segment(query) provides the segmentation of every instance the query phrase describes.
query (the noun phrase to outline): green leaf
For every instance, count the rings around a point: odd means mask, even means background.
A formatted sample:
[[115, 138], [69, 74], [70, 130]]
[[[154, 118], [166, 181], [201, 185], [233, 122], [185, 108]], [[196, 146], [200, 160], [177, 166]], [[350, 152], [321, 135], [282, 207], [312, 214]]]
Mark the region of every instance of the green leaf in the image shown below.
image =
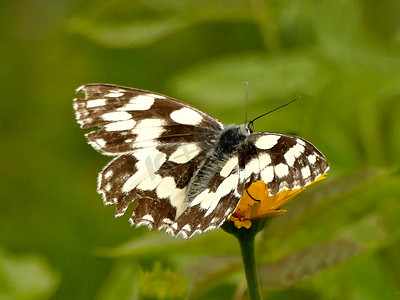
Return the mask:
[[116, 262], [108, 277], [103, 284], [99, 290], [97, 300], [134, 300], [138, 299], [137, 275], [134, 269], [137, 269], [137, 267], [122, 260], [117, 262]]
[[313, 277], [334, 266], [345, 261], [350, 258], [361, 253], [365, 248], [352, 241], [340, 240], [330, 242], [312, 246], [297, 252], [291, 254], [275, 262], [262, 264], [259, 267], [259, 274], [261, 287], [263, 290], [278, 289], [295, 284], [306, 279]]
[[108, 47], [117, 48], [127, 48], [144, 46], [179, 30], [186, 26], [185, 22], [172, 18], [171, 18], [154, 21], [144, 21], [127, 24], [115, 24], [91, 23], [90, 21], [78, 19], [71, 22], [69, 26], [71, 31], [78, 32], [94, 42]]
[[49, 267], [49, 265], [40, 257], [33, 255], [24, 255], [18, 256], [8, 253], [4, 250], [0, 249], [0, 299], [18, 299], [22, 300], [39, 299], [49, 299], [59, 285], [59, 275]]
[[245, 9], [247, 5], [240, 1], [230, 1], [228, 6], [226, 1], [219, 3], [209, 0], [207, 1], [156, 1], [129, 3], [130, 2], [123, 3], [125, 11], [119, 6], [110, 6], [106, 3], [90, 8], [88, 12], [83, 14], [83, 16], [76, 16], [67, 23], [67, 28], [71, 31], [82, 35], [94, 42], [107, 47], [116, 48], [130, 48], [146, 46], [178, 31], [198, 23], [225, 21], [239, 21], [244, 19], [251, 21], [249, 14]]
[[188, 284], [188, 280], [180, 274], [176, 272], [175, 273], [169, 270], [163, 270], [160, 263], [156, 263], [152, 272], [147, 271], [142, 273], [139, 278], [140, 278], [139, 283], [140, 299], [179, 299], [183, 297], [187, 289]]
[[398, 298], [398, 289], [392, 280], [393, 279], [384, 267], [382, 263], [382, 255], [378, 252], [369, 252], [364, 255], [361, 255], [352, 259], [347, 263], [343, 264], [332, 270], [314, 278], [300, 285], [304, 288], [310, 289], [318, 293], [320, 299], [361, 299], [366, 300], [385, 299], [389, 300]]
[[304, 94], [314, 94], [326, 84], [329, 79], [329, 74], [312, 55], [297, 52], [292, 54], [270, 57], [260, 53], [248, 53], [232, 56], [221, 57], [185, 71], [172, 79], [170, 83], [171, 89], [178, 91], [182, 99], [196, 99], [200, 102], [208, 101], [211, 94], [214, 100], [213, 108], [226, 109], [243, 106], [244, 92], [244, 82], [248, 81], [252, 101], [259, 101], [267, 99], [288, 99]]
[[235, 241], [221, 230], [217, 228], [217, 230], [200, 235], [187, 240], [180, 238], [175, 238], [165, 233], [152, 232], [116, 247], [110, 248], [100, 248], [95, 251], [95, 255], [106, 257], [114, 257], [131, 256], [138, 259], [145, 257], [163, 256], [180, 255], [193, 255], [194, 252], [197, 255], [225, 253], [239, 253], [239, 249], [237, 249]]

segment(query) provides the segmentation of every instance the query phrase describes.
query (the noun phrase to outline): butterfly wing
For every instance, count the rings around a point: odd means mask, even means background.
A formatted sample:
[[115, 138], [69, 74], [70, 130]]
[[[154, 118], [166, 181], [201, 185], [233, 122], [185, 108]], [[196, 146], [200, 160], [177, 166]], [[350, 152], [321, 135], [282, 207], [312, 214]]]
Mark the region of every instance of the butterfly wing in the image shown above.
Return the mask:
[[201, 111], [184, 103], [169, 97], [143, 90], [105, 84], [88, 84], [77, 89], [78, 93], [85, 93], [85, 99], [74, 99], [74, 108], [77, 121], [83, 129], [97, 127], [101, 129], [86, 134], [88, 141], [95, 149], [103, 154], [112, 155], [119, 155], [123, 153], [128, 153], [135, 149], [158, 146], [160, 144], [171, 144], [183, 142], [195, 142], [212, 138], [223, 129], [223, 124], [216, 119]]
[[[176, 218], [184, 212], [188, 205], [187, 196], [187, 187], [192, 176], [200, 163], [204, 160], [207, 150], [214, 146], [223, 126], [218, 120], [184, 103], [166, 96], [142, 90], [103, 84], [91, 84], [79, 87], [76, 91], [85, 93], [85, 99], [74, 99], [74, 107], [77, 120], [82, 128], [100, 127], [99, 129], [86, 134], [88, 141], [95, 149], [104, 154], [117, 156], [103, 169], [98, 178], [98, 192], [102, 194], [104, 203], [116, 205], [116, 216], [122, 216], [133, 202], [137, 205], [130, 219], [132, 225], [146, 225], [151, 228], [158, 229], [165, 227], [170, 228], [176, 222]], [[181, 230], [169, 232], [177, 235]]]
[[[323, 154], [315, 148], [312, 144], [305, 140], [294, 136], [276, 133], [266, 133], [255, 133], [250, 135], [239, 151], [239, 163], [242, 185], [238, 187], [238, 193], [243, 194], [254, 183], [261, 181], [265, 184], [265, 190], [262, 191], [267, 195], [250, 195], [257, 200], [263, 199], [264, 203], [258, 203], [260, 206], [260, 217], [265, 217], [271, 208], [274, 210], [280, 207], [308, 186], [317, 181], [324, 178], [325, 173], [329, 171], [329, 166]], [[264, 211], [267, 206], [268, 211]]]
[[226, 156], [208, 156], [204, 158], [199, 172], [197, 172], [190, 182], [187, 208], [177, 217], [175, 222], [166, 230], [174, 235], [181, 233], [186, 239], [197, 233], [200, 233], [220, 227], [232, 213], [241, 198], [241, 194], [238, 191], [238, 187], [242, 185], [240, 181], [237, 151], [235, 151]]
[[245, 182], [247, 183], [258, 180], [263, 180], [268, 186], [270, 195], [275, 195], [284, 189], [289, 190], [302, 188], [312, 183], [324, 174], [328, 172], [329, 166], [323, 154], [317, 148], [307, 141], [298, 137], [276, 133], [254, 133], [249, 138], [251, 142], [247, 145], [246, 156], [242, 157], [241, 161], [246, 160]]

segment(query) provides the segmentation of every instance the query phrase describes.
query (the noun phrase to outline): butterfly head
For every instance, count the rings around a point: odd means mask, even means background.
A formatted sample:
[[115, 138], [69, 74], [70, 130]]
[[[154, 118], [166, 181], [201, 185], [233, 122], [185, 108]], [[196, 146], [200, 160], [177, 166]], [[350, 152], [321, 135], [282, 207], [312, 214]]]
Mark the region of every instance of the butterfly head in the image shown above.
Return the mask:
[[250, 123], [246, 123], [239, 126], [239, 127], [241, 131], [244, 135], [248, 135], [252, 133], [253, 133], [253, 131], [254, 127], [252, 122], [248, 122]]

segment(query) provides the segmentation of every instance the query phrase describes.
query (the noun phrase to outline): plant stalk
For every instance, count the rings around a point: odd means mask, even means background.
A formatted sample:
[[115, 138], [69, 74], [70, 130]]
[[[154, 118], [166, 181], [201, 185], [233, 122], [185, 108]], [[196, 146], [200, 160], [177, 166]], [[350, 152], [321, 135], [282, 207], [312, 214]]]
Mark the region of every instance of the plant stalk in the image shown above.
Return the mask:
[[267, 218], [262, 220], [255, 220], [252, 225], [249, 229], [243, 228], [238, 229], [234, 226], [233, 222], [226, 222], [222, 225], [222, 229], [229, 233], [234, 235], [238, 240], [240, 245], [242, 257], [243, 261], [250, 300], [260, 300], [261, 296], [257, 271], [255, 256], [255, 238], [256, 234], [264, 228]]
[[260, 290], [255, 258], [255, 251], [254, 247], [255, 235], [251, 234], [242, 234], [237, 236], [240, 245], [242, 257], [244, 265], [245, 272], [248, 289], [250, 300], [261, 300], [260, 294]]

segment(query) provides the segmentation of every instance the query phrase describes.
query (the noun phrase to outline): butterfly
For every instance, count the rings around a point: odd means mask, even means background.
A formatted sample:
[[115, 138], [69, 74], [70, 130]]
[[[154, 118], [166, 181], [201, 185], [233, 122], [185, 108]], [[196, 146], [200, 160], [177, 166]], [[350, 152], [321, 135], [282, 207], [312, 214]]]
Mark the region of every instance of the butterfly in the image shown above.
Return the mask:
[[246, 124], [225, 126], [217, 119], [187, 104], [167, 96], [143, 90], [107, 84], [88, 84], [77, 88], [76, 93], [85, 93], [85, 98], [74, 99], [73, 105], [77, 121], [83, 129], [97, 127], [98, 129], [85, 134], [89, 144], [100, 153], [114, 157], [108, 165], [99, 173], [97, 190], [101, 194], [106, 205], [116, 205], [115, 216], [122, 216], [130, 206], [135, 207], [129, 220], [132, 225], [140, 226], [145, 225], [152, 229], [160, 229], [165, 228], [168, 233], [189, 238], [196, 234], [219, 227], [233, 214], [241, 198], [253, 183], [262, 181], [268, 189], [269, 196], [274, 197], [291, 191], [300, 190], [318, 180], [330, 169], [325, 158], [312, 144], [301, 138], [285, 134], [268, 132], [254, 133], [252, 121]]

